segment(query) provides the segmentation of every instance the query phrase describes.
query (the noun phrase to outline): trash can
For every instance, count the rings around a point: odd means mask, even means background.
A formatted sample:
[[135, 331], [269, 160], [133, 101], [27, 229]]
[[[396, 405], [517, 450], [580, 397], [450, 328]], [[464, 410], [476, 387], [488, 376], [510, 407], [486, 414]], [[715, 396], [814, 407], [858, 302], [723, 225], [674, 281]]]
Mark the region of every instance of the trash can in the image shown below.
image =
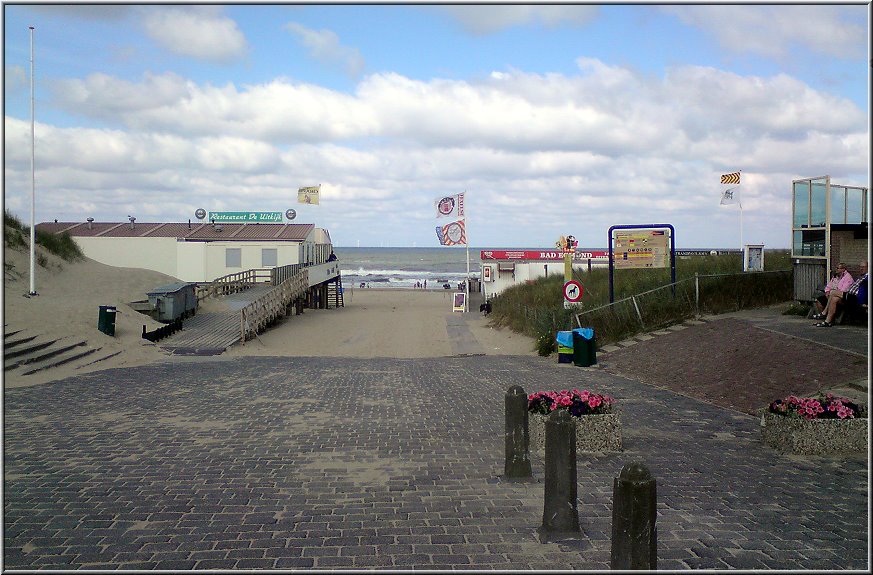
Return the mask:
[[573, 358], [573, 343], [572, 332], [568, 330], [569, 331], [558, 331], [556, 337], [558, 353], [558, 363], [571, 363]]
[[596, 340], [593, 328], [578, 328], [573, 330], [572, 336], [573, 344], [573, 362], [575, 366], [586, 367], [596, 364]]
[[114, 336], [115, 332], [116, 312], [117, 311], [115, 306], [99, 306], [98, 325], [97, 324], [98, 330], [110, 336]]

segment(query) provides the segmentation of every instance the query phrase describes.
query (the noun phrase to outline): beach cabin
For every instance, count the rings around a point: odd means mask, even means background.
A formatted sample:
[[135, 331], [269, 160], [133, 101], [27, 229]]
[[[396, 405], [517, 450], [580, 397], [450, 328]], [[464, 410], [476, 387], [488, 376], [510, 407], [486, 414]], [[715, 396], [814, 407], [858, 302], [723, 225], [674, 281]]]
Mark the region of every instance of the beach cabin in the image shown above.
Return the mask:
[[792, 238], [791, 253], [794, 269], [794, 300], [805, 302], [812, 302], [816, 290], [824, 285], [831, 272], [839, 262], [845, 262], [852, 276], [857, 276], [860, 263], [868, 258], [868, 188], [864, 187], [833, 184], [828, 176], [792, 180]]
[[58, 234], [66, 232], [76, 241], [86, 257], [111, 266], [149, 269], [175, 277], [185, 282], [208, 283], [218, 278], [252, 269], [270, 269], [295, 264], [307, 266], [310, 287], [318, 286], [325, 294], [327, 283], [338, 284], [340, 273], [338, 262], [328, 260], [333, 248], [328, 231], [310, 224], [290, 223], [139, 223], [133, 218], [128, 222], [47, 222], [36, 225], [37, 231]]
[[[558, 250], [516, 250], [494, 249], [494, 250], [480, 250], [480, 277], [482, 289], [486, 298], [491, 298], [511, 286], [519, 283], [553, 275], [564, 275], [564, 253]], [[589, 271], [594, 267], [608, 267], [608, 251], [603, 250], [589, 251], [577, 250], [573, 255], [572, 268]]]

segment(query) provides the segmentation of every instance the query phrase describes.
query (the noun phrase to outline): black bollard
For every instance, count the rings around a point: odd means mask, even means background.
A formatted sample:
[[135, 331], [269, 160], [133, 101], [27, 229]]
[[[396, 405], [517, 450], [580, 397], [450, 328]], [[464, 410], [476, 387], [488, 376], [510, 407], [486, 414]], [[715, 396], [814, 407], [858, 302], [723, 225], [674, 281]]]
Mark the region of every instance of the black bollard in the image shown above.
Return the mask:
[[545, 424], [544, 507], [541, 533], [557, 532], [566, 533], [580, 533], [577, 502], [577, 480], [575, 427], [567, 410], [559, 409], [550, 414]]
[[611, 570], [657, 570], [656, 481], [643, 463], [630, 463], [623, 467], [618, 478], [614, 479], [611, 556], [610, 565]]
[[508, 479], [523, 479], [532, 477], [531, 465], [529, 455], [528, 399], [523, 387], [515, 385], [509, 388], [505, 395], [505, 461], [504, 476]]

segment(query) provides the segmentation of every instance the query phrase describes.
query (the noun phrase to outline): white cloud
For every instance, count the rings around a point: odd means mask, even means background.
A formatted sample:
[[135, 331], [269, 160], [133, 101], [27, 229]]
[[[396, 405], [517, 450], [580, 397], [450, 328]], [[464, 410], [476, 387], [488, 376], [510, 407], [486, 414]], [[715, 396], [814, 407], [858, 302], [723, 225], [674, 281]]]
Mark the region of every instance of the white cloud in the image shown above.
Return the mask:
[[233, 20], [221, 15], [219, 7], [208, 7], [200, 6], [183, 8], [160, 6], [141, 7], [143, 15], [143, 25], [146, 32], [155, 42], [172, 53], [193, 58], [221, 63], [232, 61], [244, 55], [247, 46], [245, 38]]
[[365, 65], [363, 57], [358, 49], [343, 45], [335, 32], [328, 30], [312, 30], [298, 23], [290, 22], [284, 26], [293, 35], [309, 50], [310, 56], [321, 63], [341, 68], [349, 76], [357, 79], [363, 71]]
[[[679, 66], [656, 78], [587, 58], [580, 58], [578, 75], [533, 74], [515, 70], [492, 74], [479, 81], [415, 80], [394, 73], [365, 77], [352, 95], [282, 79], [255, 85], [202, 85], [173, 74], [148, 74], [133, 82], [102, 74], [66, 81], [54, 95], [72, 112], [101, 119], [106, 129], [64, 128], [37, 125], [38, 182], [43, 205], [58, 211], [47, 217], [83, 217], [84, 205], [93, 217], [116, 219], [144, 196], [155, 219], [176, 220], [196, 209], [286, 209], [294, 206], [291, 192], [301, 185], [323, 184], [323, 209], [339, 218], [331, 236], [345, 246], [377, 217], [384, 233], [424, 244], [427, 238], [415, 230], [432, 230], [431, 200], [441, 193], [468, 190], [479, 233], [495, 245], [512, 245], [520, 233], [504, 222], [530, 222], [530, 245], [548, 245], [572, 222], [589, 230], [605, 230], [614, 223], [669, 222], [682, 229], [707, 231], [700, 221], [733, 227], [736, 214], [718, 208], [718, 174], [740, 169], [746, 174], [743, 193], [747, 230], [768, 229], [767, 245], [787, 246], [790, 179], [828, 173], [840, 184], [866, 184], [870, 151], [868, 115], [851, 102], [814, 89], [790, 76], [743, 76], [707, 67]], [[25, 204], [29, 171], [29, 121], [6, 117], [6, 193], [12, 207]], [[603, 245], [602, 237], [573, 230], [584, 245]]]
[[563, 24], [586, 25], [598, 15], [598, 6], [588, 5], [487, 5], [447, 5], [440, 8], [450, 14], [467, 30], [476, 34], [491, 34], [510, 27], [532, 24], [540, 24], [551, 27]]
[[789, 5], [782, 4], [773, 6], [751, 5], [708, 5], [704, 6], [676, 5], [661, 7], [664, 11], [674, 14], [684, 23], [701, 29], [714, 36], [723, 47], [737, 53], [750, 52], [777, 59], [784, 59], [792, 46], [806, 46], [812, 51], [840, 58], [859, 58], [864, 56], [867, 32], [863, 24], [867, 18], [868, 7], [863, 5], [851, 6], [817, 5]]
[[9, 93], [24, 89], [28, 84], [28, 77], [24, 67], [15, 65], [9, 65], [4, 67], [4, 92]]

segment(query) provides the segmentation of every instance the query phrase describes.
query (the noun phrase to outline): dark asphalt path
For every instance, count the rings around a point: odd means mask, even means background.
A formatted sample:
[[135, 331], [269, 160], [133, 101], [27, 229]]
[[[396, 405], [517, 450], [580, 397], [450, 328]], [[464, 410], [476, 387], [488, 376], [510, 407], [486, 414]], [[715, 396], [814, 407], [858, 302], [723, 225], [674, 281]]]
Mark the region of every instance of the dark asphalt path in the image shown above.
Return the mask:
[[[609, 568], [612, 484], [624, 464], [638, 460], [647, 465], [657, 481], [659, 569], [869, 569], [868, 524], [868, 463], [866, 455], [801, 458], [779, 454], [760, 443], [759, 419], [593, 369], [556, 364], [554, 357], [473, 356], [429, 359], [238, 358], [231, 361], [178, 362], [99, 372], [44, 385], [4, 392], [4, 569], [250, 569], [254, 568], [521, 569], [605, 569]], [[616, 396], [623, 422], [624, 452], [578, 459], [580, 538], [541, 544], [537, 534], [543, 511], [542, 458], [531, 455], [536, 483], [503, 483], [503, 396], [512, 384], [529, 391], [579, 387]]]

